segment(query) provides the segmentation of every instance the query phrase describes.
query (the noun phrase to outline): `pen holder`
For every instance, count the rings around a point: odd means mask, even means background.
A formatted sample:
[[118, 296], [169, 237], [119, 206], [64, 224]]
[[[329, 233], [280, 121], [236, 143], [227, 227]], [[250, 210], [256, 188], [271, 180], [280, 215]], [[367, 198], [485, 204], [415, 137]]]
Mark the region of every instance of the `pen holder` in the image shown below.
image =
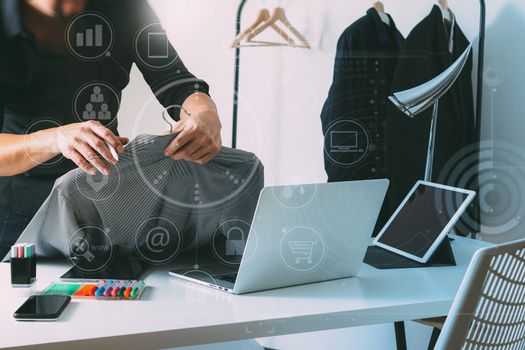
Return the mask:
[[29, 258], [11, 258], [10, 264], [11, 266], [11, 283], [13, 287], [29, 287], [36, 279], [36, 257], [34, 256]]

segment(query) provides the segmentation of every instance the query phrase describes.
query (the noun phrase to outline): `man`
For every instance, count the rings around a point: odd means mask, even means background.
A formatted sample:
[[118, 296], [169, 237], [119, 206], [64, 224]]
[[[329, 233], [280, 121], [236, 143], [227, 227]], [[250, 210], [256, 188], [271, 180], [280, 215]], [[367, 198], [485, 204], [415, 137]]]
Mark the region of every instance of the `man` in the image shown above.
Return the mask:
[[[188, 71], [163, 33], [158, 20], [145, 0], [0, 0], [0, 255], [4, 255], [9, 247], [14, 243], [50, 192], [55, 179], [78, 166], [91, 175], [98, 172], [109, 176], [110, 164], [115, 165], [117, 160], [111, 148], [120, 154], [128, 139], [118, 135], [117, 111], [121, 93], [129, 82], [129, 72], [134, 62], [152, 89], [168, 84], [172, 86], [156, 96], [175, 120], [180, 120], [174, 132], [183, 131], [165, 150], [165, 155], [176, 160], [183, 159], [205, 164], [217, 155], [221, 147], [221, 126], [215, 104], [208, 94], [208, 84], [198, 80]], [[142, 54], [145, 49], [151, 49], [149, 39], [166, 39], [165, 44], [151, 56]], [[81, 49], [98, 49], [111, 42], [101, 57], [87, 57]], [[170, 55], [174, 57], [165, 64], [156, 66], [149, 61]], [[154, 28], [147, 41], [139, 40], [144, 31]], [[111, 117], [93, 120], [92, 115], [102, 115]], [[93, 113], [83, 119], [87, 106]], [[77, 116], [75, 112], [80, 99], [81, 107]], [[85, 103], [81, 100], [83, 94], [87, 96]], [[96, 19], [92, 24], [87, 17]], [[96, 99], [91, 96], [98, 91]], [[168, 108], [175, 105], [183, 108]]]

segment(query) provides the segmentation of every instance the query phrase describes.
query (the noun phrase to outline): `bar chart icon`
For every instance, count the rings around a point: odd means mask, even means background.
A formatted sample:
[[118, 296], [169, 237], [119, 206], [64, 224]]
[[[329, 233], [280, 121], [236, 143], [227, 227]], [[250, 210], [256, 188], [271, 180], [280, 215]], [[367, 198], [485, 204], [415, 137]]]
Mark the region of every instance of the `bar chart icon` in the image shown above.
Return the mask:
[[82, 60], [96, 60], [110, 55], [110, 50], [114, 42], [114, 35], [112, 27], [109, 21], [102, 16], [97, 14], [88, 12], [78, 16], [68, 23], [66, 31], [66, 42], [69, 50], [73, 55]]
[[76, 47], [103, 47], [103, 28], [102, 24], [95, 24], [94, 29], [90, 28], [87, 29], [83, 32], [76, 32]]

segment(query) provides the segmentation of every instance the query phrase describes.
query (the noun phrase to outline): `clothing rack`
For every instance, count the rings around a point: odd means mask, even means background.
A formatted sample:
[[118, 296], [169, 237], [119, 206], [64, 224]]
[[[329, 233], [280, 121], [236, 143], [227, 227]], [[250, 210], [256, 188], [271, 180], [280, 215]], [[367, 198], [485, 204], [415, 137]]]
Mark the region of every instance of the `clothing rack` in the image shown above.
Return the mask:
[[[478, 60], [477, 83], [476, 110], [475, 120], [476, 124], [476, 131], [477, 141], [479, 142], [481, 138], [481, 116], [482, 108], [483, 86], [483, 73], [484, 65], [486, 18], [486, 5], [485, 0], [479, 0], [480, 4], [480, 15], [479, 38]], [[235, 47], [235, 54], [234, 79], [233, 104], [232, 127], [232, 148], [236, 148], [237, 144], [238, 107], [239, 99], [240, 60], [240, 47]], [[241, 31], [241, 26], [242, 12], [248, 0], [241, 0], [237, 9], [236, 19], [235, 36], [239, 35]]]
[[[236, 47], [235, 50], [234, 83], [233, 106], [232, 129], [232, 148], [236, 148], [237, 140], [238, 109], [238, 103], [239, 101], [238, 96], [239, 88], [240, 66], [240, 47]], [[242, 13], [247, 0], [241, 0], [237, 10], [236, 21], [235, 36], [239, 35], [241, 31], [241, 25]]]

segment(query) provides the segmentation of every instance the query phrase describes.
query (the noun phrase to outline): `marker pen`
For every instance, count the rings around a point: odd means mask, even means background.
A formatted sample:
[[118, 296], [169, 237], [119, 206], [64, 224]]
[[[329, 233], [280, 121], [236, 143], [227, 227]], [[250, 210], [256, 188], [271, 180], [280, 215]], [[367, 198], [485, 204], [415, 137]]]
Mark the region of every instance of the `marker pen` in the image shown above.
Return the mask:
[[119, 291], [118, 296], [124, 296], [125, 293], [129, 286], [130, 287], [132, 285], [133, 281], [131, 280], [127, 280], [123, 286]]
[[104, 287], [101, 287], [97, 289], [94, 294], [97, 298], [98, 297], [102, 296], [102, 294], [104, 291]]
[[125, 281], [121, 287], [118, 291], [117, 296], [121, 297], [127, 288], [131, 283], [131, 281]]
[[113, 288], [111, 294], [111, 296], [116, 297], [118, 293], [118, 292], [122, 287], [125, 281], [123, 280], [119, 280], [117, 283], [116, 287]]
[[22, 243], [17, 246], [17, 258], [24, 258], [24, 247], [25, 243]]
[[113, 287], [115, 282], [113, 280], [109, 280], [106, 285], [105, 288], [104, 292], [103, 292], [102, 296], [106, 296], [110, 295], [110, 293]]
[[129, 298], [134, 286], [139, 282], [135, 280], [126, 288], [126, 289], [124, 293], [123, 293], [126, 298]]
[[124, 295], [127, 299], [128, 298], [130, 297], [134, 287], [136, 286], [138, 282], [137, 280], [133, 280], [131, 284], [127, 287], [125, 292]]
[[97, 297], [101, 297], [105, 291], [106, 289], [109, 285], [111, 281], [107, 282], [106, 280], [105, 282], [100, 288], [99, 287], [95, 293], [96, 298]]
[[136, 297], [139, 291], [144, 285], [144, 281], [140, 281], [133, 289], [131, 293], [130, 294], [131, 297], [134, 298]]
[[29, 244], [30, 249], [30, 253], [31, 253], [30, 257], [34, 257], [36, 254], [36, 245], [31, 243], [32, 244]]
[[116, 281], [110, 280], [107, 287], [106, 288], [103, 295], [106, 296], [106, 297], [111, 295], [111, 292], [114, 287], [116, 283]]
[[122, 281], [118, 281], [117, 285], [113, 288], [111, 292], [111, 296], [116, 297], [119, 291], [125, 283], [125, 280], [120, 280]]
[[95, 296], [96, 291], [105, 284], [106, 281], [104, 280], [100, 280], [97, 285], [92, 288], [89, 294], [91, 296]]
[[127, 288], [131, 285], [132, 281], [130, 280], [126, 280], [122, 286], [119, 290], [117, 295], [119, 296], [123, 296]]
[[17, 245], [13, 245], [11, 248], [11, 258], [17, 258], [18, 251], [18, 247]]
[[24, 258], [31, 258], [32, 256], [33, 245], [31, 244], [27, 244], [29, 245], [24, 246]]
[[121, 284], [121, 281], [115, 281], [115, 282], [109, 293], [109, 296], [115, 296], [115, 295], [119, 288]]

